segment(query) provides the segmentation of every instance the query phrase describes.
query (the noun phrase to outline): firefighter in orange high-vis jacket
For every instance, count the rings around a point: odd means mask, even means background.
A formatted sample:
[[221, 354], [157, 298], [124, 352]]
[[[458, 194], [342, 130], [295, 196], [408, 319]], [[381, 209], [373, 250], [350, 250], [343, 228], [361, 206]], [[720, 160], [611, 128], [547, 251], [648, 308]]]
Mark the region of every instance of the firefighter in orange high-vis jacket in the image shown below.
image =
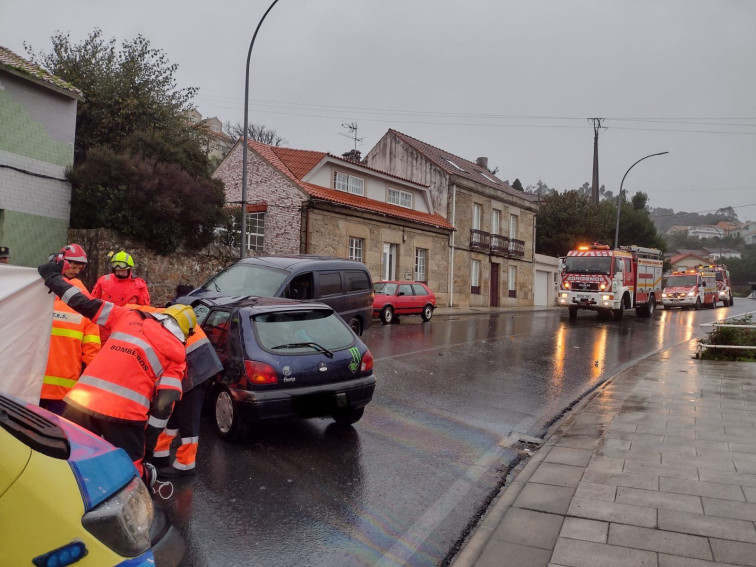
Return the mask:
[[[100, 350], [100, 341], [99, 326], [67, 306], [61, 299], [56, 297], [53, 308], [53, 318], [47, 366], [40, 395], [40, 406], [61, 416], [66, 406], [62, 399], [75, 384], [83, 370]], [[87, 256], [79, 244], [69, 244], [62, 249], [56, 257], [66, 259], [69, 263], [68, 269], [63, 274], [69, 282], [88, 295], [85, 285], [76, 277], [87, 264]]]
[[151, 437], [154, 443], [162, 429], [154, 428], [147, 420], [166, 420], [170, 415], [173, 405], [181, 397], [182, 381], [186, 367], [185, 342], [196, 326], [196, 317], [192, 308], [183, 304], [167, 308], [161, 313], [146, 313], [88, 297], [63, 277], [64, 261], [39, 265], [38, 270], [48, 288], [73, 309], [111, 332], [108, 340], [64, 399], [67, 405], [63, 416], [99, 435], [126, 452], [149, 487], [154, 479], [144, 472], [142, 464], [146, 444]]
[[133, 274], [134, 262], [133, 257], [124, 251], [120, 251], [112, 256], [110, 260], [111, 273], [100, 277], [97, 281], [92, 292], [93, 297], [109, 301], [117, 305], [122, 306], [129, 304], [150, 305], [150, 297], [147, 284], [144, 279], [138, 277]]
[[[186, 360], [187, 368], [182, 384], [183, 393], [181, 399], [175, 404], [170, 418], [163, 423], [151, 421], [152, 425], [166, 427], [160, 435], [154, 448], [148, 443], [146, 452], [151, 463], [158, 467], [158, 476], [169, 477], [194, 475], [196, 471], [196, 456], [198, 448], [201, 412], [204, 399], [205, 387], [211, 378], [223, 370], [223, 365], [199, 324], [186, 342]], [[161, 312], [161, 308], [147, 306], [127, 305], [129, 307], [150, 312]], [[180, 434], [180, 444], [176, 451], [175, 459], [171, 462], [171, 445]]]
[[[186, 347], [187, 371], [183, 381], [183, 394], [181, 400], [177, 402], [164, 430], [157, 441], [151, 461], [157, 468], [159, 477], [191, 476], [195, 474], [196, 461], [199, 439], [201, 412], [205, 394], [205, 387], [211, 378], [223, 370], [223, 366], [215, 351], [201, 327], [197, 326], [193, 335], [187, 340]], [[170, 460], [171, 444], [179, 434], [181, 440], [172, 463]]]

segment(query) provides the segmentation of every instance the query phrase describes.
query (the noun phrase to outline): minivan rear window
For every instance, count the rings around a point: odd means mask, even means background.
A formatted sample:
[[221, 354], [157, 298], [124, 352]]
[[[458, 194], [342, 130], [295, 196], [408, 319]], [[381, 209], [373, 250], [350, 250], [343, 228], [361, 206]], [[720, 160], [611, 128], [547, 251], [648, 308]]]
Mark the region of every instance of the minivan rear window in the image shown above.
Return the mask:
[[349, 292], [366, 290], [370, 290], [370, 281], [366, 271], [345, 271], [344, 273], [346, 285], [346, 291]]
[[273, 297], [289, 275], [287, 271], [254, 265], [236, 264], [223, 271], [203, 285], [203, 289], [230, 295], [250, 295], [268, 297]]

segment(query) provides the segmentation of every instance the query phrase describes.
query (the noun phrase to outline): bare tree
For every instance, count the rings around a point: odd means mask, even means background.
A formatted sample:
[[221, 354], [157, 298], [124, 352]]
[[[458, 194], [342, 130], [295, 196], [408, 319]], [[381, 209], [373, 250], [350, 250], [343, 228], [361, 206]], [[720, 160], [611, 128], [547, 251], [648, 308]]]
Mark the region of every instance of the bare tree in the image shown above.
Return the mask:
[[[275, 146], [282, 146], [289, 142], [277, 134], [275, 130], [264, 125], [252, 123], [248, 125], [247, 134], [248, 138], [264, 144]], [[239, 123], [232, 124], [228, 120], [224, 125], [224, 129], [227, 134], [233, 138], [237, 139], [243, 137], [244, 131], [243, 124]]]

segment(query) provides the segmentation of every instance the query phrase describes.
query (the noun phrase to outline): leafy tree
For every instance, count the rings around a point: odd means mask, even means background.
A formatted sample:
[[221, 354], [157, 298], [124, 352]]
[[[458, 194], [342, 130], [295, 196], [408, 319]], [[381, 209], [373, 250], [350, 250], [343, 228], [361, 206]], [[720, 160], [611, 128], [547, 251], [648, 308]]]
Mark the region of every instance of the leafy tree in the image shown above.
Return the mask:
[[[608, 200], [601, 201], [597, 208], [592, 205], [590, 196], [578, 189], [562, 193], [554, 192], [543, 198], [537, 217], [536, 250], [540, 253], [561, 256], [579, 244], [597, 242], [613, 245], [615, 239], [617, 210], [615, 202]], [[631, 203], [623, 202], [620, 216], [619, 245], [633, 244], [664, 249], [664, 242], [659, 236], [644, 206], [636, 209]], [[635, 203], [645, 205], [645, 197], [636, 195], [633, 199]]]
[[529, 193], [535, 194], [541, 197], [544, 197], [556, 191], [551, 188], [545, 183], [539, 179], [535, 186], [530, 185], [525, 188], [525, 191]]
[[740, 259], [733, 258], [724, 260], [729, 269], [733, 285], [738, 286], [739, 291], [744, 294], [750, 293], [750, 289], [749, 282], [756, 282], [756, 244], [743, 246]]
[[206, 245], [213, 240], [215, 228], [225, 221], [222, 208], [225, 200], [222, 183], [208, 178], [196, 178], [178, 165], [141, 154], [127, 152], [115, 153], [111, 148], [92, 148], [86, 161], [71, 172], [70, 177], [74, 187], [72, 195], [72, 211], [76, 212], [75, 220], [72, 214], [72, 225], [82, 228], [110, 227], [126, 235], [140, 239], [157, 252], [164, 254], [172, 253], [180, 244], [196, 249]]
[[75, 163], [82, 163], [92, 147], [107, 146], [117, 149], [120, 142], [136, 131], [161, 132], [174, 138], [194, 137], [194, 131], [183, 113], [192, 108], [191, 101], [198, 89], [177, 87], [175, 76], [178, 65], [170, 63], [162, 51], [151, 47], [149, 41], [140, 35], [130, 41], [124, 41], [121, 49], [117, 51], [115, 38], [105, 42], [100, 29], [96, 29], [80, 44], [72, 44], [69, 34], [56, 33], [52, 38], [52, 53], [35, 53], [29, 44], [24, 46], [32, 61], [84, 91], [85, 100], [78, 105], [75, 147]]
[[520, 191], [524, 191], [524, 189], [521, 182], [517, 177], [513, 183], [512, 183], [511, 187], [516, 190]]
[[[274, 129], [269, 128], [262, 124], [256, 124], [252, 123], [248, 124], [247, 133], [248, 138], [267, 145], [276, 146], [281, 146], [289, 143], [285, 139], [278, 135]], [[227, 121], [224, 125], [225, 131], [233, 138], [242, 138], [244, 134], [244, 126], [241, 122], [233, 124]]]
[[101, 30], [95, 29], [83, 43], [72, 45], [68, 35], [57, 34], [52, 38], [53, 52], [35, 54], [26, 46], [34, 62], [75, 85], [84, 92], [85, 100], [78, 108], [74, 167], [68, 174], [72, 184], [71, 226], [78, 228], [112, 228], [128, 236], [141, 239], [159, 253], [168, 254], [182, 244], [192, 248], [199, 248], [211, 242], [216, 228], [226, 220], [223, 214], [224, 195], [222, 183], [211, 179], [209, 160], [199, 144], [198, 129], [185, 117], [196, 88], [178, 89], [174, 76], [178, 66], [170, 63], [162, 51], [153, 48], [142, 35], [123, 43], [119, 51], [114, 40], [104, 41]]

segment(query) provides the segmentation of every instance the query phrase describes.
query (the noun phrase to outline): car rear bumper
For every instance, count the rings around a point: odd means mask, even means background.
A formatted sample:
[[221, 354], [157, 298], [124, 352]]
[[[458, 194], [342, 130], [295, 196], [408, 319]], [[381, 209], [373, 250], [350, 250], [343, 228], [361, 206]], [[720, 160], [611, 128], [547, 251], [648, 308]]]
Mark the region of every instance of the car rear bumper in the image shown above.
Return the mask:
[[258, 420], [293, 417], [312, 417], [329, 415], [341, 410], [358, 409], [367, 405], [372, 399], [376, 383], [375, 377], [371, 375], [352, 380], [330, 384], [307, 387], [291, 388], [268, 391], [256, 391], [230, 390], [234, 399], [247, 419]]

